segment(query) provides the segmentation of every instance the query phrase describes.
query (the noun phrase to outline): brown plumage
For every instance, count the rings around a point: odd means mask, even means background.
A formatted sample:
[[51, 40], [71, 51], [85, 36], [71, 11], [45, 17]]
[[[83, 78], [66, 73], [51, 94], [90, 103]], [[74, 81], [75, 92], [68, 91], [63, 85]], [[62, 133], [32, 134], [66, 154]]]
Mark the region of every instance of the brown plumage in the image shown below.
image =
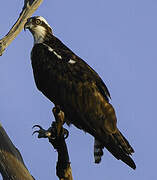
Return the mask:
[[33, 35], [34, 39], [34, 46], [31, 53], [31, 57], [34, 76], [37, 87], [44, 95], [56, 105], [59, 105], [64, 112], [67, 125], [72, 123], [77, 127], [92, 135], [95, 139], [94, 152], [95, 158], [95, 162], [98, 163], [101, 161], [101, 157], [103, 153], [102, 149], [105, 147], [114, 157], [121, 160], [135, 170], [136, 166], [130, 156], [134, 151], [126, 139], [117, 128], [117, 121], [115, 113], [113, 106], [109, 102], [110, 95], [106, 86], [102, 80], [99, 76], [88, 64], [75, 54], [68, 48], [57, 38], [52, 34], [52, 30], [50, 30], [50, 27], [44, 18], [36, 16], [37, 17], [30, 18], [24, 26], [29, 29]]

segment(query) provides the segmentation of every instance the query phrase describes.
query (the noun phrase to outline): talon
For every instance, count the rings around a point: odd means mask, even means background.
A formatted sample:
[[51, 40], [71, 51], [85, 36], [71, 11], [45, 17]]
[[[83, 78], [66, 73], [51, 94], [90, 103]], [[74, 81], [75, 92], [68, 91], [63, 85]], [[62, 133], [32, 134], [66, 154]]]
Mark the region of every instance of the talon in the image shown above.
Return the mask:
[[36, 133], [38, 133], [38, 138], [50, 138], [51, 137], [51, 133], [48, 128], [48, 130], [43, 129], [40, 125], [35, 125], [31, 128], [38, 128], [40, 129], [35, 131], [31, 134], [34, 135]]
[[39, 130], [37, 130], [33, 132], [32, 135], [34, 135], [36, 133], [40, 133]]
[[66, 129], [64, 129], [64, 139], [67, 139], [69, 135], [69, 131]]
[[44, 129], [39, 125], [35, 125], [31, 128], [33, 129], [37, 127], [40, 129]]

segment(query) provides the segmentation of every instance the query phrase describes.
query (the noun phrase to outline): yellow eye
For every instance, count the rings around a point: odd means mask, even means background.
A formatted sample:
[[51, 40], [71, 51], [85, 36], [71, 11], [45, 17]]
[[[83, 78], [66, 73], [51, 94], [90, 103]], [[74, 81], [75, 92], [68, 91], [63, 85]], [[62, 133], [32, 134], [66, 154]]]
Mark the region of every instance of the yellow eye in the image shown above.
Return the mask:
[[35, 22], [37, 25], [41, 24], [41, 21], [38, 19], [37, 18]]

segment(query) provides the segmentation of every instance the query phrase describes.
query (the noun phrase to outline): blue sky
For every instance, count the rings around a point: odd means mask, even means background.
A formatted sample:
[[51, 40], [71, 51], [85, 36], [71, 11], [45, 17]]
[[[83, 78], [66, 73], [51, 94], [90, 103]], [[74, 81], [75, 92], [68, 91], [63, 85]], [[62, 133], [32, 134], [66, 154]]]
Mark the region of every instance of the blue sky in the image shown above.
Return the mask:
[[[135, 171], [126, 166], [123, 162], [115, 160], [105, 149], [101, 165], [95, 165], [93, 157], [93, 138], [89, 135], [77, 129], [73, 125], [69, 129], [70, 135], [67, 141], [74, 179], [106, 179], [111, 180], [118, 179], [137, 180], [141, 179], [145, 180], [157, 178], [156, 171], [156, 154], [157, 150], [156, 135], [156, 129], [157, 123], [156, 119], [157, 85], [157, 17], [157, 1], [153, 0], [100, 0], [96, 1], [86, 0], [75, 1], [71, 0], [67, 1], [62, 1], [55, 0], [51, 1], [44, 1], [34, 15], [40, 15], [46, 18], [53, 29], [54, 34], [78, 55], [81, 57], [97, 71], [108, 87], [110, 91], [112, 99], [111, 103], [114, 105], [118, 120], [118, 126], [121, 131], [127, 138], [136, 151], [132, 158], [136, 161], [137, 168]], [[37, 179], [57, 179], [55, 173], [57, 153], [52, 148], [46, 139], [37, 140], [36, 136], [32, 136], [32, 131], [31, 127], [35, 124], [39, 124], [48, 129], [53, 119], [51, 111], [53, 104], [38, 91], [35, 85], [31, 66], [30, 53], [33, 43], [32, 35], [28, 32], [22, 31], [19, 35], [6, 50], [4, 54], [0, 59], [0, 121], [14, 143], [19, 149], [30, 172]], [[1, 16], [0, 29], [1, 38], [5, 35], [13, 24], [19, 15], [23, 6], [23, 1], [19, 0], [10, 1], [6, 0], [1, 3], [0, 12]]]

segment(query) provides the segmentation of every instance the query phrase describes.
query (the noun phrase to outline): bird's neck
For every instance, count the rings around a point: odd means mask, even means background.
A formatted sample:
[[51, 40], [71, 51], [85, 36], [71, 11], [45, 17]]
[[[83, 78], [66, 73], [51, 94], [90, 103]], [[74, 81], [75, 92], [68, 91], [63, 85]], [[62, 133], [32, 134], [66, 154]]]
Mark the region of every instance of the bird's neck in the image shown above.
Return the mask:
[[43, 43], [49, 46], [50, 46], [54, 47], [56, 43], [56, 40], [55, 35], [54, 37], [52, 33], [47, 33], [43, 41]]
[[49, 32], [44, 30], [42, 32], [41, 30], [35, 33], [32, 33], [34, 38], [34, 46], [36, 44], [43, 43], [50, 40], [50, 38], [51, 40], [53, 36], [52, 33]]

